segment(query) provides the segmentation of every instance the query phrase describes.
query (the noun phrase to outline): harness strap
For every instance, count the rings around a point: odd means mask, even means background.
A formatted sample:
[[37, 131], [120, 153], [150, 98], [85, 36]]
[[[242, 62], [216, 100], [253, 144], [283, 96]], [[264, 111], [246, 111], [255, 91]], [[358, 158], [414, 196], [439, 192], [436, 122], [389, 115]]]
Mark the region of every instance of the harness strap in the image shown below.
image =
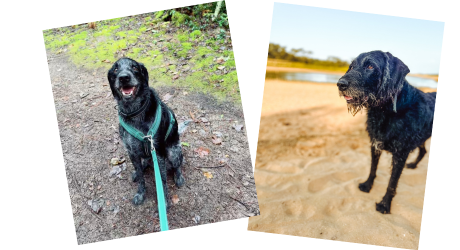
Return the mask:
[[175, 120], [173, 115], [170, 111], [169, 113], [170, 115], [170, 125], [169, 125], [165, 138], [165, 142], [168, 137], [172, 129], [175, 122]]

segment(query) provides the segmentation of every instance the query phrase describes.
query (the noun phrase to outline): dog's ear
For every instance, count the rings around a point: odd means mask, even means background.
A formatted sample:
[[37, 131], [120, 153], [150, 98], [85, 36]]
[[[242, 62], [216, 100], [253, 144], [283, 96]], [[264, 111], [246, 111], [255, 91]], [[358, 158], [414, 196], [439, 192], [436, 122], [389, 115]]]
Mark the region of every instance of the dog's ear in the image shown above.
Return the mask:
[[111, 89], [113, 95], [116, 100], [120, 100], [121, 97], [120, 97], [118, 92], [116, 90], [114, 85], [115, 85], [116, 76], [115, 71], [115, 70], [117, 67], [117, 63], [114, 63], [111, 68], [108, 72], [107, 77], [108, 77], [109, 85]]
[[385, 64], [383, 70], [383, 74], [382, 81], [379, 87], [379, 97], [382, 101], [386, 101], [391, 99], [393, 103], [393, 109], [395, 113], [397, 112], [396, 107], [397, 100], [397, 96], [401, 90], [403, 86], [405, 79], [406, 75], [410, 72], [409, 68], [398, 58], [393, 56], [391, 53], [387, 52], [383, 53], [385, 58]]
[[140, 72], [143, 77], [144, 78], [147, 85], [149, 85], [149, 77], [148, 72], [145, 66], [143, 66], [145, 65], [141, 63], [137, 63], [139, 64]]

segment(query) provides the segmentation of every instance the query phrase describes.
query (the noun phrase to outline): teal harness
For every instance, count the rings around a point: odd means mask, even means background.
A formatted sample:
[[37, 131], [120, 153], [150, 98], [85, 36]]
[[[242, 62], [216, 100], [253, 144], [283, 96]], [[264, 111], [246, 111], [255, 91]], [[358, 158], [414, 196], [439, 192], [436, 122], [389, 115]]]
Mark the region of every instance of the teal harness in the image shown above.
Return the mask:
[[[161, 176], [158, 163], [156, 152], [153, 139], [158, 129], [161, 122], [161, 118], [162, 110], [160, 102], [158, 102], [154, 123], [153, 123], [148, 132], [146, 136], [140, 131], [126, 123], [119, 114], [119, 121], [121, 126], [130, 134], [142, 142], [148, 142], [144, 147], [148, 147], [150, 141], [150, 150], [154, 166], [155, 183], [156, 185], [158, 206], [160, 226], [160, 231], [165, 231], [169, 230], [166, 211], [166, 204]], [[173, 114], [169, 111], [170, 117], [170, 123], [165, 137], [165, 141], [167, 139], [171, 131], [175, 121]]]

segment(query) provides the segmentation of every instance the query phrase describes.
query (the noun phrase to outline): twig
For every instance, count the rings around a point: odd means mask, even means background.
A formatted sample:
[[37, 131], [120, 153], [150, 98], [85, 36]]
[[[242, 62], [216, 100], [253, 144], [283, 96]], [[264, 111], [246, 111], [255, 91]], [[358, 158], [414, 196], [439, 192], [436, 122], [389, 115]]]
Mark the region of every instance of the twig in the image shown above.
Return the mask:
[[247, 210], [251, 210], [250, 209], [246, 204], [235, 198], [229, 195], [230, 198], [236, 201], [242, 205], [246, 207]]
[[91, 213], [97, 218], [102, 221], [103, 219], [98, 215], [90, 208]]
[[225, 163], [224, 165], [214, 166], [206, 167], [208, 166], [204, 166], [194, 167], [197, 168], [218, 168], [225, 167]]

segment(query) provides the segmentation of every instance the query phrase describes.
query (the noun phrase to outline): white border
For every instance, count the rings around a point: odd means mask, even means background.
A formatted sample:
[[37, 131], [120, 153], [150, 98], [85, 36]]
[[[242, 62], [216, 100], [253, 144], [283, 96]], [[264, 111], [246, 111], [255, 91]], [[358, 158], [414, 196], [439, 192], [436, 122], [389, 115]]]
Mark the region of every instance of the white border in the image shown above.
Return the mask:
[[[134, 248], [191, 249], [285, 249], [291, 248], [316, 249], [390, 249], [375, 246], [246, 231], [248, 219], [242, 219], [171, 231], [77, 246], [54, 105], [41, 30], [73, 24], [137, 14], [158, 10], [203, 3], [197, 0], [155, 1], [117, 1], [81, 1], [34, 1], [10, 2], [2, 5], [1, 25], [2, 73], [2, 94], [0, 98], [2, 110], [2, 178], [0, 182], [2, 193], [1, 219], [2, 235], [1, 247], [61, 249], [130, 249]], [[385, 1], [299, 1], [283, 1], [279, 2], [439, 21], [446, 22], [445, 26], [436, 110], [427, 184], [420, 244], [419, 249], [452, 249], [458, 247], [457, 233], [460, 220], [456, 210], [459, 185], [458, 140], [459, 142], [458, 96], [460, 85], [457, 74], [460, 55], [460, 16], [455, 1], [442, 0], [434, 1], [411, 1], [407, 0]], [[262, 99], [266, 59], [270, 30], [273, 1], [255, 0], [227, 0], [227, 5], [248, 135], [253, 163], [255, 156]]]

